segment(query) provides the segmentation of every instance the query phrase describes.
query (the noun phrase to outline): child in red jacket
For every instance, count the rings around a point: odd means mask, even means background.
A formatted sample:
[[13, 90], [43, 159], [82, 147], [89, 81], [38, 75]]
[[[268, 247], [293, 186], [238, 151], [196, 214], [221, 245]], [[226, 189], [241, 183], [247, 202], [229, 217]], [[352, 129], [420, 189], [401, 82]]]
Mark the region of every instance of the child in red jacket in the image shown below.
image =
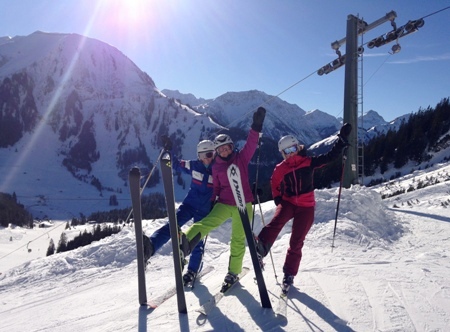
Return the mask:
[[306, 156], [303, 145], [300, 145], [297, 139], [291, 135], [283, 136], [277, 144], [284, 160], [275, 167], [271, 179], [272, 196], [277, 207], [273, 219], [261, 231], [257, 237], [257, 250], [262, 257], [266, 256], [281, 230], [288, 221], [293, 218], [292, 231], [289, 246], [283, 268], [284, 275], [283, 284], [288, 288], [293, 282], [294, 276], [297, 274], [302, 256], [302, 249], [305, 238], [314, 221], [315, 199], [314, 195], [313, 176], [314, 170], [324, 166], [338, 157], [344, 147], [348, 146], [347, 139], [351, 131], [351, 124], [345, 124], [341, 129], [337, 140], [332, 148], [328, 153], [313, 157]]

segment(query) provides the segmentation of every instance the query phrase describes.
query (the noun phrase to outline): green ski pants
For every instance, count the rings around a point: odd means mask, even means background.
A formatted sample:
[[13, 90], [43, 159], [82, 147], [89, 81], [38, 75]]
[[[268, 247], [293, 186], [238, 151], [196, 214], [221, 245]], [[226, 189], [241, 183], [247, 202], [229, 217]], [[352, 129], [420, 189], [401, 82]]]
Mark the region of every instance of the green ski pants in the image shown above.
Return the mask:
[[[202, 239], [210, 232], [221, 225], [227, 220], [231, 218], [232, 220], [232, 227], [230, 243], [230, 248], [229, 273], [238, 274], [242, 271], [242, 267], [245, 250], [245, 242], [246, 238], [243, 226], [238, 209], [237, 207], [220, 203], [217, 203], [208, 215], [188, 228], [185, 234], [189, 241], [190, 241], [200, 233], [200, 239]], [[252, 216], [252, 203], [246, 203], [246, 207], [249, 218]]]

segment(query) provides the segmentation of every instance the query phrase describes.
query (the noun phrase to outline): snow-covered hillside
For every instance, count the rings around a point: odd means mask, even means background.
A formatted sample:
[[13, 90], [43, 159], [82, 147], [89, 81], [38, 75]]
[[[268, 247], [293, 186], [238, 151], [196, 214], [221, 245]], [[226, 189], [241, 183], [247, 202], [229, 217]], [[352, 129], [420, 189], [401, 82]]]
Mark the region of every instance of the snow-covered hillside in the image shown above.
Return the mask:
[[[0, 320], [4, 331], [212, 331], [447, 331], [450, 324], [450, 265], [448, 243], [450, 232], [450, 216], [447, 205], [439, 203], [450, 201], [450, 183], [447, 181], [382, 200], [380, 196], [386, 187], [366, 188], [357, 186], [343, 190], [337, 225], [335, 248], [331, 250], [338, 189], [317, 190], [316, 220], [305, 242], [303, 260], [288, 301], [287, 318], [279, 317], [272, 309], [262, 309], [252, 271], [219, 304], [207, 318], [194, 311], [217, 291], [227, 271], [229, 249], [230, 223], [226, 223], [212, 233], [206, 245], [205, 266], [213, 266], [214, 270], [203, 277], [193, 291], [186, 293], [189, 314], [178, 314], [175, 296], [169, 298], [153, 311], [138, 305], [136, 254], [133, 228], [125, 227], [119, 234], [71, 252], [43, 257], [48, 244], [41, 239], [59, 234], [63, 228], [26, 230], [16, 228], [0, 230]], [[148, 299], [153, 299], [169, 292], [174, 286], [171, 247], [169, 242], [152, 258], [146, 275]], [[289, 222], [272, 248], [274, 267], [268, 255], [265, 260], [266, 268], [264, 274], [272, 304], [277, 303], [282, 275], [281, 270], [288, 244], [291, 226]], [[435, 177], [450, 171], [449, 163], [438, 166], [428, 173], [416, 173], [417, 177]], [[262, 204], [262, 217], [268, 223], [274, 214], [274, 203], [270, 201]], [[143, 228], [148, 235], [162, 224], [165, 220], [146, 220]], [[258, 207], [255, 219], [255, 232], [262, 227], [262, 219]], [[413, 175], [397, 181], [407, 187], [415, 180]], [[243, 265], [252, 267], [248, 250]], [[32, 253], [27, 253], [27, 243], [33, 249]], [[36, 252], [41, 252], [40, 257], [30, 256]]]

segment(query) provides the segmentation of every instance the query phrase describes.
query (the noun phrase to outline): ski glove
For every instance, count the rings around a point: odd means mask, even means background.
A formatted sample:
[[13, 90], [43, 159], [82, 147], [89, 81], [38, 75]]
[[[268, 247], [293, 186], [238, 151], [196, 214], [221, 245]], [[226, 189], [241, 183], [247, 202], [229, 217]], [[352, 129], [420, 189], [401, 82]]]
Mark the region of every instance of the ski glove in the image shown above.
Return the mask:
[[260, 132], [262, 131], [262, 127], [264, 120], [266, 112], [266, 111], [263, 107], [259, 107], [255, 113], [253, 115], [253, 122], [251, 126], [252, 129], [258, 132]]
[[341, 144], [343, 148], [344, 147], [350, 146], [349, 142], [348, 141], [348, 136], [350, 135], [352, 128], [351, 124], [349, 123], [345, 123], [341, 128], [339, 134], [338, 133], [339, 140], [339, 144]]
[[349, 135], [350, 135], [352, 128], [352, 127], [350, 123], [345, 123], [341, 128], [339, 134], [339, 136], [346, 140], [347, 140]]
[[163, 135], [162, 134], [161, 139], [163, 146], [163, 148], [167, 151], [173, 150], [172, 149], [172, 143], [168, 135]]
[[281, 196], [277, 196], [275, 197], [274, 198], [274, 202], [277, 207], [281, 202], [282, 200], [282, 197]]
[[262, 189], [260, 187], [256, 187], [256, 182], [254, 182], [252, 188], [252, 192], [254, 196], [261, 196], [263, 193]]

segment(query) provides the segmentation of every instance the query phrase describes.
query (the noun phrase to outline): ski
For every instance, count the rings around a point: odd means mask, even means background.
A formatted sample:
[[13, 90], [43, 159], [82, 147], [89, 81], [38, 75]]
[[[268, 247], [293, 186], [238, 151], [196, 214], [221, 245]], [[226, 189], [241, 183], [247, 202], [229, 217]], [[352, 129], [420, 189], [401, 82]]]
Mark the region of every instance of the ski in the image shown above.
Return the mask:
[[146, 287], [145, 272], [145, 267], [143, 245], [142, 215], [141, 206], [140, 176], [141, 178], [140, 170], [138, 167], [134, 167], [129, 171], [129, 176], [130, 192], [131, 196], [135, 230], [136, 242], [137, 257], [138, 277], [138, 293], [139, 303], [142, 305], [146, 305], [147, 301]]
[[[158, 307], [167, 300], [176, 294], [177, 294], [177, 291], [176, 286], [170, 287], [167, 291], [160, 295], [156, 297], [149, 300], [146, 304], [148, 308], [155, 309]], [[200, 279], [207, 274], [213, 271], [215, 267], [211, 266], [207, 266], [207, 267], [201, 270], [197, 275], [196, 279], [198, 280]]]
[[179, 313], [187, 313], [187, 309], [184, 290], [184, 285], [182, 276], [184, 256], [182, 259], [179, 244], [179, 229], [176, 216], [172, 167], [172, 154], [168, 151], [165, 150], [160, 161], [162, 178], [163, 182], [170, 229], [173, 252], [173, 256], [175, 273], [176, 289], [178, 308]]
[[221, 290], [212, 296], [213, 297], [199, 308], [196, 311], [206, 316], [211, 312], [211, 310], [215, 308], [219, 302], [243, 277], [249, 272], [249, 268], [245, 267], [243, 267], [243, 268], [240, 274], [239, 274], [236, 282], [228, 287], [224, 290], [222, 284]]
[[289, 286], [284, 286], [283, 284], [282, 289], [281, 294], [280, 294], [277, 306], [275, 311], [278, 316], [279, 316], [287, 317], [287, 306], [288, 294]]
[[272, 308], [271, 303], [265, 283], [259, 256], [257, 252], [254, 236], [250, 226], [250, 222], [246, 208], [245, 198], [244, 197], [240, 171], [237, 165], [232, 164], [228, 167], [227, 174], [240, 215], [243, 225], [247, 241], [251, 256], [259, 291], [261, 302], [263, 308]]

